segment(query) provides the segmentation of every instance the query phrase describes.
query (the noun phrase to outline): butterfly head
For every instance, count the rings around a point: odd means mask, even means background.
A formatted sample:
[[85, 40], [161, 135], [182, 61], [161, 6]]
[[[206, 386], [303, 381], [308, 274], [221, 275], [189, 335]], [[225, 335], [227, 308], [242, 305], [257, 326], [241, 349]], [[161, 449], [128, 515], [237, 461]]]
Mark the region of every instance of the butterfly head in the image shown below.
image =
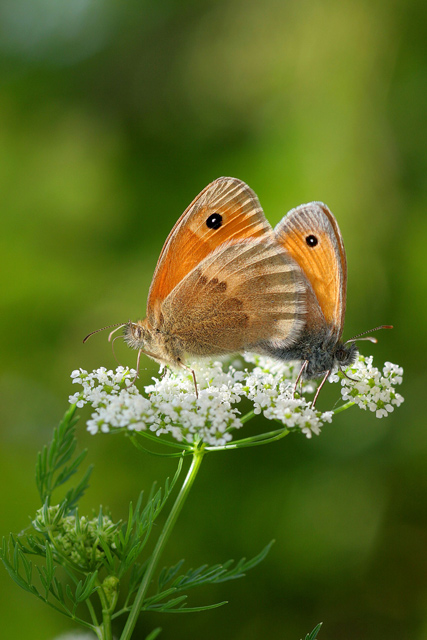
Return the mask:
[[370, 330], [357, 335], [343, 343], [338, 343], [335, 352], [335, 357], [337, 362], [342, 368], [353, 364], [357, 356], [358, 351], [355, 345], [355, 341], [367, 341], [376, 344], [378, 340], [374, 337], [365, 334], [382, 329], [392, 329], [392, 325], [382, 325]]
[[348, 343], [338, 343], [334, 354], [336, 363], [341, 367], [345, 367], [349, 366], [355, 362], [358, 352], [357, 348], [354, 342]]
[[134, 349], [143, 349], [152, 344], [152, 332], [146, 325], [146, 321], [139, 321], [135, 323], [129, 321], [124, 327], [124, 339], [128, 346]]
[[324, 375], [327, 371], [331, 371], [337, 366], [341, 369], [349, 366], [354, 363], [358, 354], [358, 350], [354, 342], [348, 343], [337, 341], [335, 336], [330, 335], [326, 336], [321, 332], [318, 334], [307, 334], [301, 349], [296, 349], [296, 358], [307, 362], [304, 372], [304, 377], [309, 379]]

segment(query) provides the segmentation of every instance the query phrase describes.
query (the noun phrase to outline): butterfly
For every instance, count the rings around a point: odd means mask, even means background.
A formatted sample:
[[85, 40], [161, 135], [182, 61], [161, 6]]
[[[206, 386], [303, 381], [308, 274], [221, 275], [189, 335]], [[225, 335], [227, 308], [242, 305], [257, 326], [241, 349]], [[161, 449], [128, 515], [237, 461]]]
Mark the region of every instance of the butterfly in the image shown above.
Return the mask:
[[353, 340], [341, 342], [345, 314], [347, 273], [346, 256], [338, 224], [327, 206], [320, 202], [314, 202], [292, 209], [273, 230], [265, 216], [257, 196], [247, 184], [235, 178], [221, 177], [208, 185], [193, 201], [178, 220], [166, 240], [160, 254], [149, 291], [145, 319], [120, 325], [117, 330], [124, 326], [124, 339], [130, 347], [138, 350], [137, 371], [142, 353], [161, 364], [188, 370], [192, 373], [197, 396], [197, 384], [194, 370], [186, 364], [186, 357], [210, 357], [246, 351], [269, 355], [282, 360], [300, 360], [302, 364], [299, 377], [311, 378], [323, 375], [321, 387], [335, 366], [346, 367], [355, 361], [357, 351]]

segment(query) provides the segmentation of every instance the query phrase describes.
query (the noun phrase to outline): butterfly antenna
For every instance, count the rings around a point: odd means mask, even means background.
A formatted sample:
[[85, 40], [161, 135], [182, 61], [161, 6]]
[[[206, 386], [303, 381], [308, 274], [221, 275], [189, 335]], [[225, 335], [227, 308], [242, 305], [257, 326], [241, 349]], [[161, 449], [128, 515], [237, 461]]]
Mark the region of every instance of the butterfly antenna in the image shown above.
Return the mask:
[[347, 344], [355, 342], [361, 340], [369, 341], [373, 343], [378, 343], [377, 339], [371, 336], [366, 336], [366, 334], [375, 331], [382, 329], [391, 329], [394, 327], [390, 325], [382, 325], [377, 327], [359, 334], [355, 336], [351, 339], [347, 340], [344, 344]]
[[[105, 327], [94, 331], [89, 334], [83, 339], [83, 343], [84, 343], [94, 334], [109, 328], [113, 327], [117, 327], [118, 328], [114, 330], [116, 331], [117, 330], [121, 327], [125, 326], [128, 323], [116, 323], [118, 324], [109, 325]], [[114, 331], [112, 332], [113, 334], [114, 332]]]

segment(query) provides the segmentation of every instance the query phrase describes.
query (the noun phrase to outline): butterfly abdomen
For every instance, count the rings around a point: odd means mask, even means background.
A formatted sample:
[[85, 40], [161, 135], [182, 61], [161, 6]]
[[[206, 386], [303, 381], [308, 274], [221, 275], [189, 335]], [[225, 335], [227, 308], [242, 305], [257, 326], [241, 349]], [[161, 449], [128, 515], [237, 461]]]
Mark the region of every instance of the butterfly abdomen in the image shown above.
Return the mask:
[[349, 366], [355, 359], [357, 355], [357, 350], [354, 344], [346, 345], [331, 337], [330, 333], [325, 331], [320, 331], [314, 336], [312, 332], [304, 331], [293, 345], [285, 348], [269, 343], [263, 345], [263, 351], [280, 360], [291, 361], [296, 360], [307, 363], [304, 373], [304, 378], [309, 379], [324, 375], [327, 371], [331, 371], [337, 365], [344, 367]]

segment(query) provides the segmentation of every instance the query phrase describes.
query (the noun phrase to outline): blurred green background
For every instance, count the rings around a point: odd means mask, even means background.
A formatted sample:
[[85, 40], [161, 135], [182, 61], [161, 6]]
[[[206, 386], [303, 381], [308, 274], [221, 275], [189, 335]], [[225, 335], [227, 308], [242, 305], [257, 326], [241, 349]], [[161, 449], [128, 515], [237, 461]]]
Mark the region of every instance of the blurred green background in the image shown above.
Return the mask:
[[[23, 529], [39, 504], [33, 478], [36, 455], [67, 407], [72, 369], [116, 366], [105, 333], [82, 345], [82, 337], [99, 326], [143, 317], [149, 284], [164, 239], [181, 212], [206, 184], [222, 174], [244, 179], [257, 193], [272, 225], [297, 204], [317, 199], [325, 201], [337, 217], [345, 240], [349, 267], [346, 337], [383, 323], [393, 323], [395, 330], [378, 334], [379, 345], [362, 344], [363, 353], [374, 353], [377, 366], [389, 359], [404, 366], [404, 405], [385, 421], [355, 409], [342, 414], [317, 438], [289, 437], [276, 445], [208, 457], [167, 549], [165, 563], [186, 557], [188, 567], [256, 554], [273, 537], [277, 541], [266, 561], [242, 580], [190, 594], [191, 606], [228, 599], [224, 609], [184, 616], [145, 616], [135, 637], [143, 639], [154, 626], [163, 626], [162, 639], [300, 639], [321, 620], [323, 640], [421, 640], [427, 638], [427, 427], [423, 402], [427, 387], [425, 367], [427, 270], [426, 121], [426, 4], [420, 0], [230, 0], [224, 1], [0, 0], [0, 31], [1, 337], [1, 533]], [[83, 500], [86, 511], [103, 503], [119, 518], [141, 489], [174, 473], [175, 463], [138, 454], [123, 438], [87, 436], [82, 419], [77, 436], [96, 466], [90, 493]], [[73, 625], [13, 584], [2, 569], [0, 573], [2, 638], [49, 640]], [[320, 397], [319, 408], [330, 408], [337, 399], [338, 389], [331, 385]], [[121, 363], [134, 365], [136, 354], [120, 344], [116, 349]], [[156, 365], [143, 358], [144, 382], [156, 372]]]

